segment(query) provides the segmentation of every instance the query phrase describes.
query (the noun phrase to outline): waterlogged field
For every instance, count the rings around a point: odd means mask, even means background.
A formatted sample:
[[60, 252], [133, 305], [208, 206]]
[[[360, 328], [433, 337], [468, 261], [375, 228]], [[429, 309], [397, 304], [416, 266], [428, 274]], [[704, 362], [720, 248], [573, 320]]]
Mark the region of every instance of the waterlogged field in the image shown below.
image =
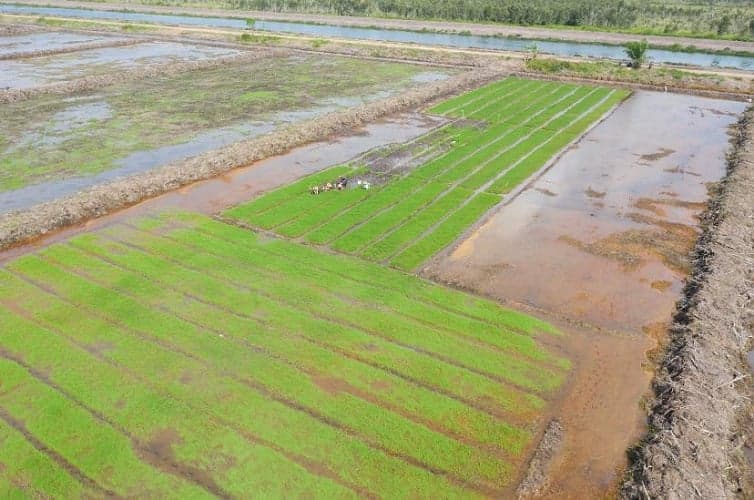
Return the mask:
[[542, 422], [542, 411], [564, 382], [570, 364], [541, 341], [561, 334], [547, 324], [490, 302], [349, 256], [328, 254], [284, 239], [272, 239], [198, 215], [175, 213], [119, 223], [11, 261], [0, 274], [0, 495], [80, 497], [109, 495], [148, 497], [257, 496], [338, 498], [359, 496], [392, 498], [501, 496], [509, 492]]
[[133, 45], [82, 50], [75, 53], [0, 61], [0, 88], [30, 88], [80, 78], [109, 74], [118, 71], [179, 62], [195, 61], [237, 55], [240, 51], [233, 49], [180, 43], [160, 42], [146, 42]]
[[16, 103], [3, 105], [3, 118], [0, 122], [0, 191], [15, 190], [27, 186], [59, 181], [70, 177], [91, 175], [113, 170], [122, 175], [143, 171], [168, 162], [220, 147], [239, 140], [272, 131], [279, 125], [314, 117], [320, 114], [384, 97], [416, 84], [427, 72], [426, 66], [316, 55], [318, 56], [269, 57], [249, 63], [114, 85], [95, 92], [81, 93], [71, 97], [42, 96]]
[[579, 136], [610, 109], [629, 94], [625, 90], [509, 78], [447, 101], [430, 110], [455, 120], [439, 135], [444, 151], [418, 167], [368, 191], [355, 188], [324, 193], [316, 196], [309, 194], [309, 187], [331, 181], [341, 175], [357, 178], [364, 173], [366, 167], [358, 162], [333, 168], [267, 194], [226, 212], [226, 216], [252, 226], [375, 261], [388, 264], [403, 270], [414, 270], [432, 256], [450, 244], [507, 194], [540, 169], [559, 151]]

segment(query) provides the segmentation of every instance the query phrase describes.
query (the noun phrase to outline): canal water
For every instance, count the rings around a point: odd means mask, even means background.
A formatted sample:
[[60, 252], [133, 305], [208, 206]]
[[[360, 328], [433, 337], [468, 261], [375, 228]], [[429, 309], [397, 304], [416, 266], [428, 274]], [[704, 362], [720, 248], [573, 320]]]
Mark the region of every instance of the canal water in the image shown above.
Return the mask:
[[[513, 51], [526, 51], [535, 43], [539, 52], [559, 56], [601, 58], [620, 60], [625, 58], [623, 47], [596, 43], [579, 43], [560, 41], [538, 41], [526, 39], [444, 33], [422, 32], [286, 22], [257, 20], [253, 29], [281, 33], [291, 33], [322, 37], [398, 42], [466, 48]], [[245, 19], [233, 18], [170, 15], [132, 12], [107, 11], [72, 8], [42, 7], [21, 5], [0, 4], [0, 13], [127, 21], [173, 25], [184, 25], [243, 29], [247, 27]], [[650, 49], [647, 56], [655, 62], [684, 65], [733, 68], [754, 71], [754, 57], [714, 54], [699, 52], [679, 52], [657, 49]]]

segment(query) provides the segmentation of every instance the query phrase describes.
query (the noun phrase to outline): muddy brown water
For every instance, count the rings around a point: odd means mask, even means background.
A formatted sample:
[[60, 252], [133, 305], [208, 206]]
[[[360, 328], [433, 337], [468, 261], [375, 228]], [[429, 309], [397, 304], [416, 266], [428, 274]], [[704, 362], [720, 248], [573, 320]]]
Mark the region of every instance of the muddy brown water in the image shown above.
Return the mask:
[[115, 222], [139, 215], [154, 213], [170, 208], [189, 210], [210, 215], [250, 199], [259, 194], [289, 183], [301, 177], [353, 159], [381, 146], [409, 141], [422, 135], [444, 123], [444, 119], [415, 113], [405, 113], [383, 119], [347, 134], [293, 149], [285, 154], [256, 162], [244, 167], [238, 168], [218, 177], [192, 184], [104, 217], [73, 226], [43, 237], [27, 244], [0, 251], [0, 265], [13, 258], [66, 239], [80, 233], [107, 226]]
[[563, 451], [551, 464], [549, 487], [545, 496], [574, 498], [610, 495], [625, 463], [625, 451], [644, 431], [644, 415], [639, 403], [649, 387], [652, 367], [649, 357], [663, 339], [689, 269], [689, 255], [699, 234], [698, 217], [705, 206], [709, 186], [725, 174], [725, 154], [729, 147], [728, 129], [746, 106], [741, 103], [662, 93], [638, 92], [518, 193], [514, 194], [454, 248], [431, 261], [423, 275], [530, 310], [562, 326], [568, 334], [560, 347], [574, 362], [574, 373], [560, 400], [550, 409], [552, 417], [558, 417], [566, 430]]

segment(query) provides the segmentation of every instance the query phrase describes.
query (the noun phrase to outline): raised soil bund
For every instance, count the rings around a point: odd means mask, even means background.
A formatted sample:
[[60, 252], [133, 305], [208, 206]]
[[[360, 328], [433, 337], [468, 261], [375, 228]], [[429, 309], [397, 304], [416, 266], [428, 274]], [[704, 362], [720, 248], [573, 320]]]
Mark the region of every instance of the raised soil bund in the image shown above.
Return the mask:
[[0, 104], [23, 101], [41, 95], [57, 94], [62, 95], [91, 91], [118, 83], [150, 79], [161, 76], [169, 76], [187, 72], [209, 69], [255, 61], [262, 58], [286, 55], [282, 50], [260, 49], [253, 52], [214, 59], [184, 62], [155, 66], [151, 66], [130, 70], [92, 76], [58, 83], [23, 89], [12, 89], [0, 90]]
[[[14, 0], [16, 4], [36, 6], [51, 6], [77, 8], [93, 10], [112, 10], [123, 9], [149, 13], [184, 15], [199, 15], [223, 17], [248, 18], [263, 20], [314, 23], [344, 26], [422, 31], [426, 30], [450, 33], [469, 33], [474, 35], [489, 36], [516, 37], [549, 40], [553, 39], [592, 43], [622, 44], [637, 40], [638, 34], [607, 32], [487, 23], [419, 20], [308, 14], [284, 12], [257, 11], [238, 9], [224, 9], [147, 5], [132, 1], [103, 3], [87, 1], [61, 0]], [[754, 51], [754, 42], [669, 36], [650, 35], [645, 37], [653, 47], [667, 47], [675, 44], [686, 45], [694, 45], [700, 49], [709, 50], [733, 50]]]
[[145, 42], [140, 39], [122, 39], [120, 40], [107, 40], [89, 43], [79, 44], [75, 44], [65, 47], [60, 47], [52, 49], [47, 49], [23, 52], [19, 52], [4, 54], [0, 54], [0, 60], [13, 60], [64, 54], [96, 49], [122, 47], [134, 45]]
[[63, 227], [106, 214], [202, 179], [207, 179], [260, 159], [283, 153], [294, 147], [324, 139], [394, 113], [414, 108], [439, 98], [471, 88], [501, 75], [496, 71], [476, 71], [446, 80], [429, 84], [390, 98], [304, 122], [265, 136], [237, 143], [221, 149], [169, 164], [157, 170], [86, 190], [67, 198], [38, 205], [24, 212], [6, 214], [0, 217], [0, 248], [23, 242]]
[[721, 183], [703, 218], [704, 231], [696, 246], [693, 271], [677, 307], [668, 348], [654, 382], [655, 398], [651, 406], [649, 434], [630, 454], [632, 463], [621, 491], [622, 498], [750, 498], [754, 491], [752, 464], [747, 464], [743, 449], [754, 428], [752, 417], [752, 374], [746, 363], [747, 346], [751, 344], [754, 321], [754, 202], [754, 109], [750, 108], [737, 125], [734, 148], [728, 159], [728, 175]]

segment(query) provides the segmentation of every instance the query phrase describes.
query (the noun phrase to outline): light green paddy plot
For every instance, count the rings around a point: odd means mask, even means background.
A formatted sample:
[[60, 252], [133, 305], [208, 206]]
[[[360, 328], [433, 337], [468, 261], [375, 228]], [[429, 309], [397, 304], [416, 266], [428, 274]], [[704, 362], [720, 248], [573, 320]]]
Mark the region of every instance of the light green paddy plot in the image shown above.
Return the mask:
[[416, 498], [498, 496], [508, 493], [543, 422], [542, 414], [569, 374], [569, 362], [542, 342], [562, 334], [548, 324], [488, 301], [350, 256], [324, 253], [308, 246], [264, 236], [202, 216], [178, 212], [123, 222], [16, 259], [0, 271], [0, 496], [101, 496], [193, 498], [214, 495], [229, 496], [342, 498], [347, 497]]
[[[370, 166], [359, 163], [335, 167], [261, 196], [226, 212], [227, 216], [255, 227], [293, 238], [411, 271], [456, 240], [461, 234], [533, 174], [543, 168], [553, 156], [581, 135], [608, 111], [629, 95], [626, 90], [512, 78], [507, 78], [440, 104], [429, 111], [456, 119], [440, 133], [435, 131], [442, 154], [435, 155], [415, 168], [367, 191], [352, 182], [349, 190], [310, 194], [310, 188], [343, 176], [358, 179]], [[412, 148], [418, 155], [426, 152]]]
[[315, 117], [324, 113], [382, 98], [410, 87], [430, 76], [440, 78], [453, 74], [454, 70], [440, 70], [409, 64], [317, 55], [311, 56], [265, 57], [255, 62], [119, 84], [99, 90], [70, 97], [42, 96], [3, 106], [0, 124], [0, 191], [12, 190], [38, 183], [56, 181], [69, 177], [96, 174], [116, 169], [125, 169], [130, 173], [153, 168], [167, 162], [213, 149], [238, 140], [270, 132], [281, 125]]

